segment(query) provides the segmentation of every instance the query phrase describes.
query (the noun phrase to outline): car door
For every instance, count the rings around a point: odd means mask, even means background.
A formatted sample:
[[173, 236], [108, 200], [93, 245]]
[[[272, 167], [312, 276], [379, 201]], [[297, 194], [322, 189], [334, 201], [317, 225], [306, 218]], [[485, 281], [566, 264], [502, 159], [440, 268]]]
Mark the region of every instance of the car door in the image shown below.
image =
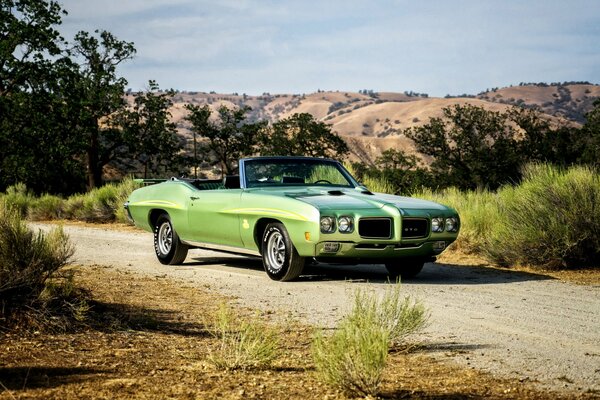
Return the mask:
[[190, 198], [188, 210], [188, 225], [191, 240], [197, 242], [239, 247], [243, 247], [240, 235], [240, 222], [237, 210], [240, 208], [240, 204], [242, 189], [218, 189], [214, 190], [202, 190], [194, 192]]

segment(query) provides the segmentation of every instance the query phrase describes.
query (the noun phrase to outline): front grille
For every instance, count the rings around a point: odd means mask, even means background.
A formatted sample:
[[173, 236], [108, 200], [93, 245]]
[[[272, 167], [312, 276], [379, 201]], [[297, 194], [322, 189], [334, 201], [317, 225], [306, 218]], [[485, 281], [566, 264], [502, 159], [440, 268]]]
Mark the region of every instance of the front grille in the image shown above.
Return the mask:
[[392, 236], [392, 220], [389, 218], [364, 218], [359, 220], [358, 227], [358, 231], [360, 236], [364, 238], [379, 239], [390, 239]]
[[407, 239], [423, 238], [428, 236], [429, 232], [429, 221], [426, 219], [403, 219], [402, 226], [402, 238]]

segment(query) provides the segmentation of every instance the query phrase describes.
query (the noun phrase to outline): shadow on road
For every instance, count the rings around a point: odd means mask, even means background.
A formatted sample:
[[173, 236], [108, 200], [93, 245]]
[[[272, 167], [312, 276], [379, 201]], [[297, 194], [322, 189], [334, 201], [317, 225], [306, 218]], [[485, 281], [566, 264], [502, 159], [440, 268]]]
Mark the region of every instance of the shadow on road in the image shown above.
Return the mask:
[[[402, 282], [408, 284], [478, 285], [491, 284], [499, 284], [540, 280], [549, 280], [554, 278], [539, 274], [480, 266], [468, 266], [438, 263], [427, 263], [421, 273], [415, 278]], [[387, 271], [383, 265], [334, 265], [319, 264], [306, 266], [302, 275], [296, 282], [329, 281], [339, 281], [385, 283], [390, 281]], [[193, 262], [187, 262], [184, 266], [220, 266], [257, 271], [263, 271], [262, 261], [258, 258], [230, 256], [225, 255], [221, 257], [195, 257]]]

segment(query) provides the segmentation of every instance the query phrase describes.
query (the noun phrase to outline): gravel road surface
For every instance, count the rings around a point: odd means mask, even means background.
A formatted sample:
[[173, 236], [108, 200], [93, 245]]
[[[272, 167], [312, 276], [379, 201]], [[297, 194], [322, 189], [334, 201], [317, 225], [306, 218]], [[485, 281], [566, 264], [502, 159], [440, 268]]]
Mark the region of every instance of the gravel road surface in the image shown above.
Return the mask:
[[[600, 393], [600, 286], [583, 286], [561, 282], [541, 275], [434, 263], [427, 265], [417, 279], [402, 284], [405, 293], [421, 300], [431, 311], [430, 323], [422, 337], [434, 356], [506, 377], [535, 382], [542, 387], [567, 391]], [[359, 288], [381, 294], [388, 285], [385, 269], [382, 265], [311, 268], [298, 281], [286, 283], [273, 282], [263, 273], [261, 260], [195, 249], [191, 250], [184, 266], [162, 266], [154, 256], [152, 237], [149, 233], [77, 226], [64, 226], [76, 246], [75, 263], [83, 265], [104, 265], [127, 271], [163, 278], [177, 279], [189, 285], [233, 296], [244, 306], [277, 312], [318, 326], [333, 327], [348, 308], [354, 290]], [[38, 228], [47, 229], [49, 225], [35, 224]]]

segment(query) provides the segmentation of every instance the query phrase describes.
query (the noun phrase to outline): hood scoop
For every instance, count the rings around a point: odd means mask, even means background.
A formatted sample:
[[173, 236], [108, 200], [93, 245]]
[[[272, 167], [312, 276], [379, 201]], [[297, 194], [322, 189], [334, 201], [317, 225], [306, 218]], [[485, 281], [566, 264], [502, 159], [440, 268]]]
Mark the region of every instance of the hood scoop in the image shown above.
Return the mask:
[[345, 193], [339, 190], [331, 190], [327, 192], [329, 195], [336, 196], [341, 196], [345, 194]]
[[367, 195], [373, 195], [375, 194], [368, 190], [363, 190], [359, 193]]

